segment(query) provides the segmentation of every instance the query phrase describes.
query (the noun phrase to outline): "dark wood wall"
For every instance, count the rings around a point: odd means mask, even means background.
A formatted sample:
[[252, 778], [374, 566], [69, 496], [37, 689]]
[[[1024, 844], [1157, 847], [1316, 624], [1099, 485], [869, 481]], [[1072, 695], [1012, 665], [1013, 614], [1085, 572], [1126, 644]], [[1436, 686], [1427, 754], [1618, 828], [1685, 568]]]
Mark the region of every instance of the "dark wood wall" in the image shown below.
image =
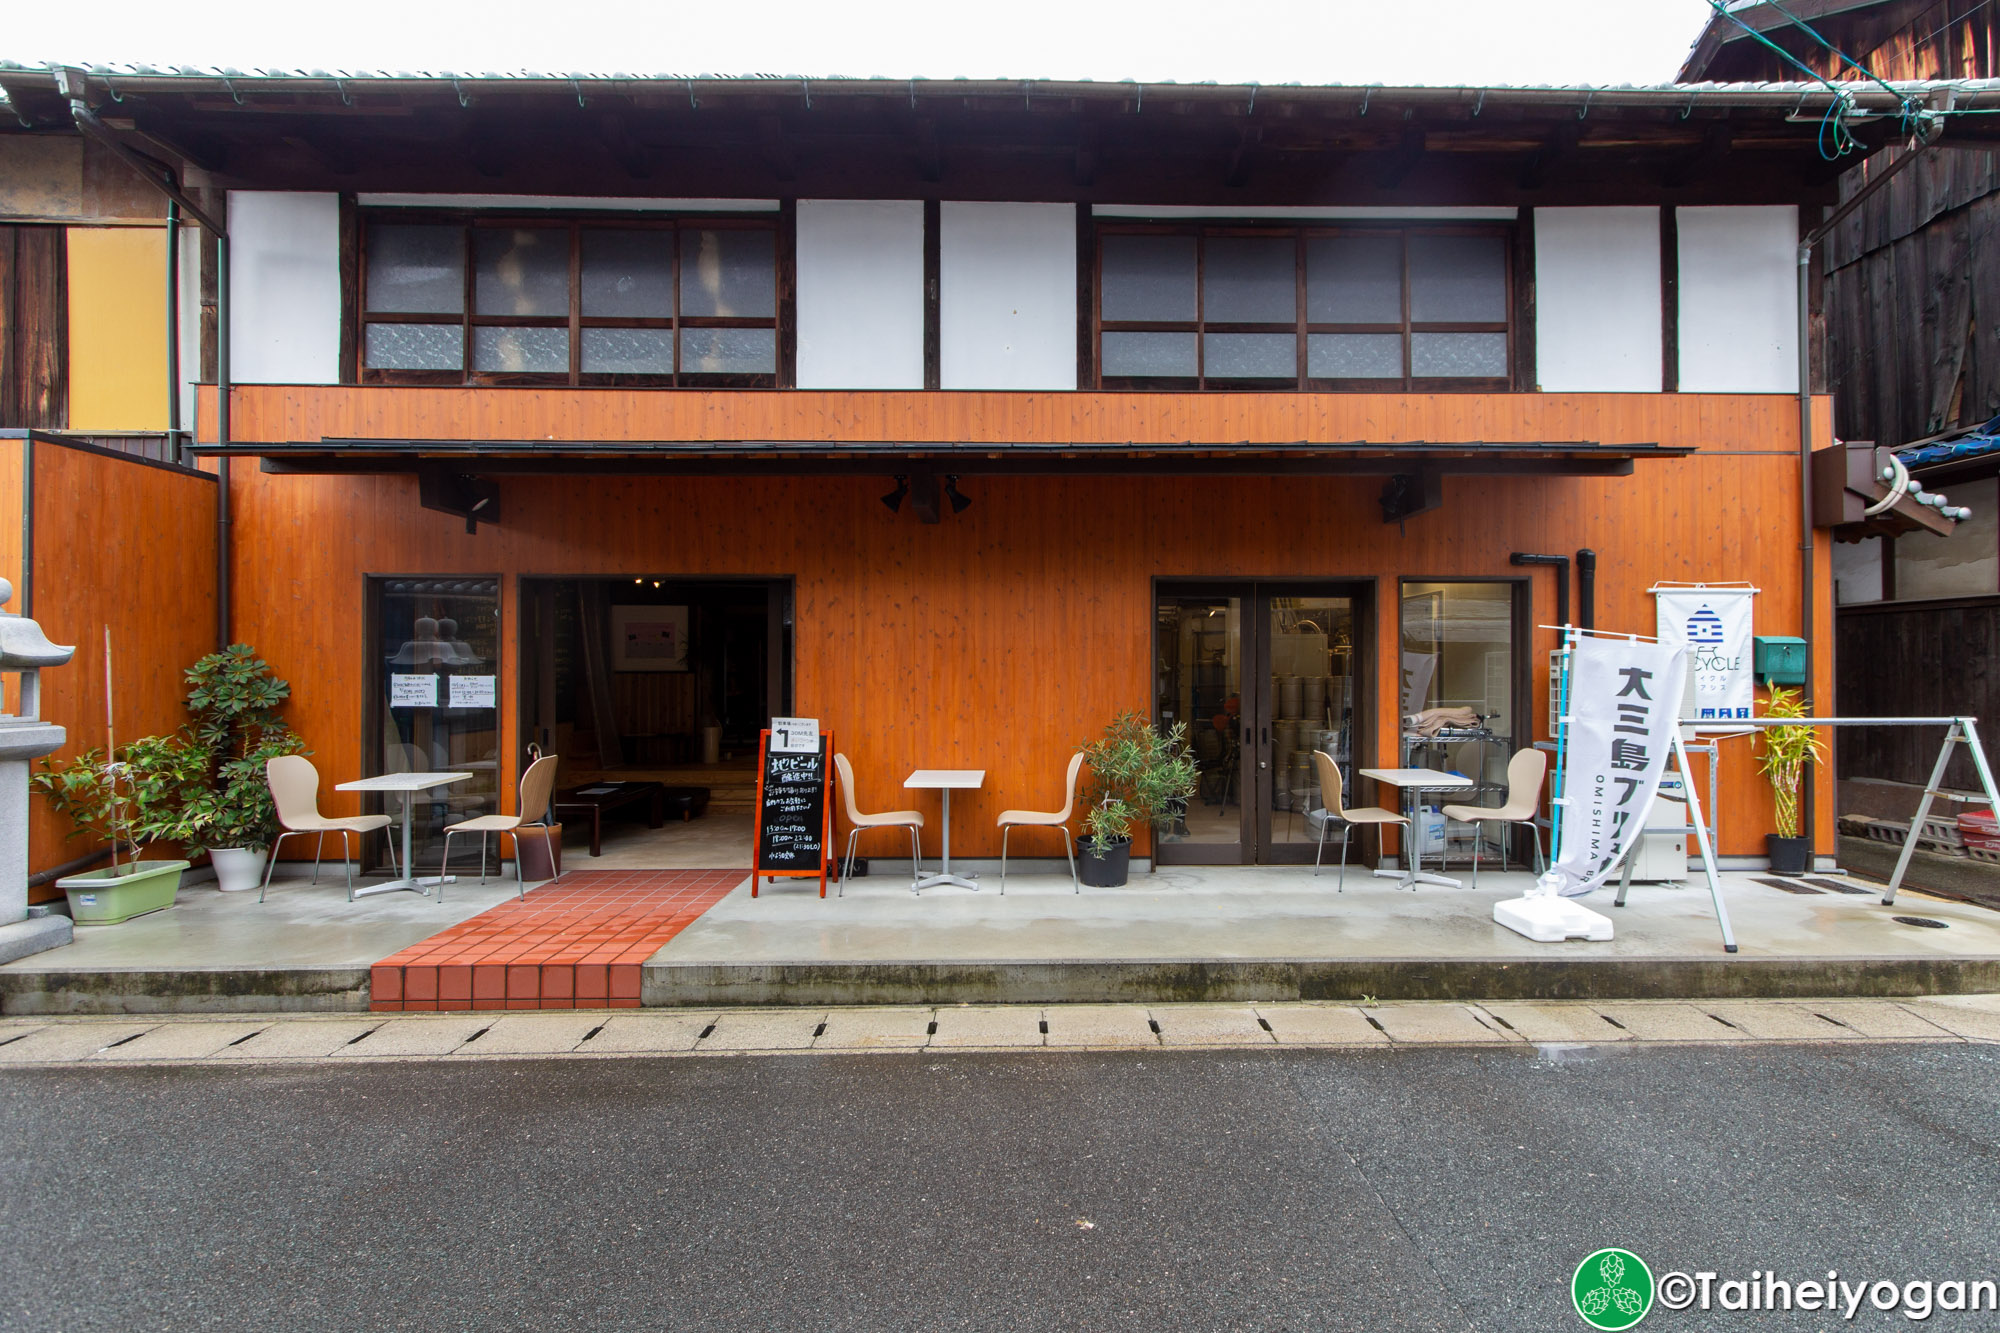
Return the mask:
[[66, 230], [55, 226], [0, 225], [0, 427], [55, 429], [65, 425], [67, 402], [67, 287]]
[[[2000, 766], [2000, 608], [2000, 596], [1914, 604], [1842, 607], [1837, 617], [1837, 711], [1843, 716], [1976, 716], [1988, 730], [1981, 736], [1990, 765]], [[1837, 768], [1843, 777], [1861, 776], [1921, 785], [1927, 783], [1943, 733], [1936, 728], [1842, 728], [1838, 738]], [[1947, 786], [1976, 791], [1979, 779], [1971, 762], [1962, 749], [1947, 771]]]

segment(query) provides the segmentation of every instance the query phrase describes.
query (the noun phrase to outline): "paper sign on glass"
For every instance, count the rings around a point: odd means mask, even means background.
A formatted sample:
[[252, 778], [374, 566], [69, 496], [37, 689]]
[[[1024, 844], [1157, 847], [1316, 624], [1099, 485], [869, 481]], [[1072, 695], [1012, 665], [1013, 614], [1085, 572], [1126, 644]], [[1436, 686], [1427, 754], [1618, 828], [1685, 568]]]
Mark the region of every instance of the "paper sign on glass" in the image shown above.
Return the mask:
[[817, 754], [820, 749], [820, 734], [818, 718], [772, 718], [770, 750], [775, 753], [806, 753]]
[[412, 674], [392, 673], [390, 679], [390, 707], [435, 707], [438, 701], [437, 674]]
[[493, 708], [497, 707], [496, 688], [497, 677], [492, 675], [455, 675], [449, 678], [449, 706], [455, 708]]

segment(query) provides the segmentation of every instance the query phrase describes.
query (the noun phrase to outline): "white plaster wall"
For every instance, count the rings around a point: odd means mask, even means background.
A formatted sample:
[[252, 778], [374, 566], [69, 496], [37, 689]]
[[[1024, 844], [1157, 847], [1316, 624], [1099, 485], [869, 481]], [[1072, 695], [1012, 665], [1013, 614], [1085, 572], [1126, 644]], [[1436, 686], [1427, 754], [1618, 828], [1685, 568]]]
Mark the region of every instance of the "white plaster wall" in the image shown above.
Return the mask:
[[338, 197], [333, 193], [229, 192], [231, 377], [236, 383], [337, 383], [341, 306]]
[[1939, 537], [1922, 532], [1900, 535], [1895, 542], [1895, 593], [1898, 601], [1990, 595], [2000, 591], [2000, 521], [2000, 482], [1986, 478], [1940, 486], [1952, 504], [1970, 508], [1972, 516], [1957, 523], [1949, 536]]
[[923, 385], [924, 299], [924, 222], [922, 201], [799, 201], [796, 209], [797, 385], [802, 388], [921, 389]]
[[1075, 390], [1077, 357], [1076, 208], [1070, 204], [944, 202], [940, 209], [940, 382], [944, 389]]
[[1832, 560], [1836, 603], [1841, 605], [1874, 602], [1882, 600], [1882, 540], [1871, 537], [1858, 542], [1837, 542], [1833, 543]]
[[1795, 206], [1703, 206], [1677, 209], [1679, 280], [1679, 390], [1686, 392], [1798, 392], [1796, 328], [1798, 217]]
[[183, 223], [179, 239], [179, 287], [178, 330], [181, 416], [180, 429], [192, 432], [196, 430], [196, 385], [200, 382], [201, 359], [201, 300], [200, 289], [201, 257], [204, 247], [210, 242], [206, 232], [197, 225]]
[[1660, 392], [1662, 387], [1663, 329], [1659, 209], [1648, 207], [1571, 207], [1534, 210], [1536, 329], [1536, 373], [1540, 388], [1551, 391]]

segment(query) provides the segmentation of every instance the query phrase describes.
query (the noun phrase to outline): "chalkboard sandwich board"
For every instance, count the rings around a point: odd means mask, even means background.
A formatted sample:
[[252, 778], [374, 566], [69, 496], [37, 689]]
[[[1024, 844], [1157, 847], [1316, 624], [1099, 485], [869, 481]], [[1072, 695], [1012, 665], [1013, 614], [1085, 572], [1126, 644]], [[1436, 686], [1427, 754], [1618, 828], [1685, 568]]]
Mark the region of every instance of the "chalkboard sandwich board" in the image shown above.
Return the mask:
[[832, 842], [832, 814], [830, 796], [832, 733], [821, 733], [814, 719], [774, 719], [774, 728], [761, 732], [756, 800], [757, 828], [752, 894], [756, 898], [761, 880], [789, 877], [818, 877], [820, 897], [825, 897]]

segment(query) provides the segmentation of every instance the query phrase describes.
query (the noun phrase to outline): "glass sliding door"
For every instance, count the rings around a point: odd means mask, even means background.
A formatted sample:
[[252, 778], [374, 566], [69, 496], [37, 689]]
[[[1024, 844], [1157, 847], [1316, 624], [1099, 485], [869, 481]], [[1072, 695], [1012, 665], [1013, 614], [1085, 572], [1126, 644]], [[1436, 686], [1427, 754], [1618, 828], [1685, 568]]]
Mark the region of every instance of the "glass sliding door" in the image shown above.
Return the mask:
[[1155, 601], [1155, 718], [1163, 731], [1185, 723], [1189, 746], [1200, 772], [1197, 790], [1184, 816], [1158, 836], [1162, 861], [1197, 864], [1236, 864], [1245, 860], [1246, 807], [1255, 797], [1246, 793], [1243, 759], [1245, 728], [1242, 706], [1244, 673], [1243, 596], [1226, 593], [1179, 595], [1164, 589]]
[[[497, 578], [386, 577], [369, 579], [370, 723], [364, 751], [369, 757], [369, 772], [455, 771], [472, 773], [472, 777], [417, 795], [412, 812], [414, 860], [435, 870], [446, 824], [500, 810], [499, 711], [500, 599]], [[452, 847], [466, 866], [477, 864], [478, 838], [459, 838]], [[400, 822], [401, 806], [393, 799], [377, 808]], [[382, 861], [380, 840], [370, 839], [369, 860]], [[324, 776], [327, 785], [342, 779]]]
[[1158, 844], [1162, 864], [1257, 864], [1310, 862], [1315, 837], [1306, 815], [1321, 805], [1312, 751], [1329, 753], [1348, 780], [1368, 713], [1365, 628], [1369, 602], [1365, 586], [1274, 582], [1160, 584], [1155, 601], [1155, 718], [1163, 730], [1183, 722], [1201, 778], [1186, 815], [1163, 833]]

